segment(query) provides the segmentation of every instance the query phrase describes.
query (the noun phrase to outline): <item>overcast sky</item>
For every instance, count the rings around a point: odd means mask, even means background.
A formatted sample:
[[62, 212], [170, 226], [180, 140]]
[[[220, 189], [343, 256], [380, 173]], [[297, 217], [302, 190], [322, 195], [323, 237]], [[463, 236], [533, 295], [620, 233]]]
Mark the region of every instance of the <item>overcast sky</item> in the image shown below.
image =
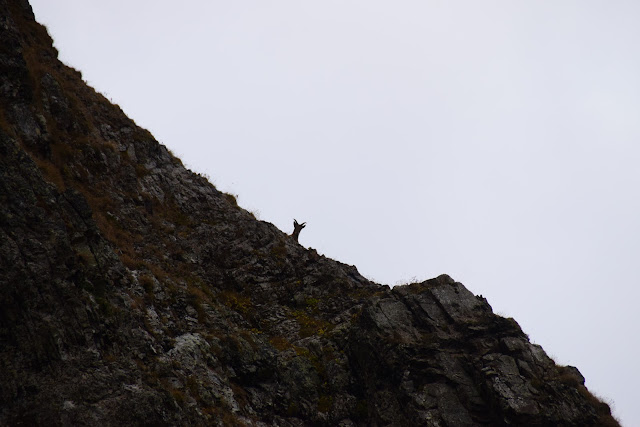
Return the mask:
[[293, 219], [309, 223], [300, 236], [300, 243], [357, 268], [367, 278], [390, 285], [447, 274], [488, 299], [497, 313], [514, 318], [558, 363], [576, 365], [586, 378], [589, 389], [610, 402], [624, 426], [640, 425], [640, 409], [638, 405], [640, 298], [640, 3], [636, 0], [434, 1], [324, 0], [320, 1], [122, 0], [31, 0], [37, 19], [47, 25], [64, 62], [82, 71], [85, 79], [178, 155], [191, 170], [208, 175], [217, 188], [239, 195], [239, 204], [290, 233]]

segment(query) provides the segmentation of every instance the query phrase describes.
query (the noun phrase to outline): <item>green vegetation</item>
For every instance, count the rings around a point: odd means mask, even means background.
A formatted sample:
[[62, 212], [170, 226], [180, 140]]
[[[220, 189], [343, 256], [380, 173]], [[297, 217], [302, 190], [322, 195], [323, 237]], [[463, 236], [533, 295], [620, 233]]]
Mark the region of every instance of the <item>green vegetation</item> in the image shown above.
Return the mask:
[[140, 164], [136, 164], [135, 166], [136, 176], [139, 178], [141, 178], [149, 174], [150, 173], [149, 171], [144, 165]]
[[228, 193], [224, 193], [224, 197], [227, 201], [230, 204], [235, 207], [238, 207], [237, 196], [237, 195], [232, 194]]
[[296, 320], [300, 327], [300, 333], [301, 337], [308, 337], [313, 335], [317, 335], [321, 336], [333, 329], [334, 325], [324, 320], [312, 317], [303, 310], [294, 310], [289, 313], [290, 317]]
[[307, 307], [309, 307], [315, 314], [318, 310], [318, 305], [320, 301], [319, 299], [311, 297], [308, 297], [305, 299], [305, 303]]
[[154, 280], [149, 274], [145, 273], [142, 273], [139, 278], [139, 282], [140, 284], [148, 295], [153, 295], [153, 291], [155, 284]]
[[279, 351], [281, 352], [293, 348], [292, 344], [285, 338], [276, 336], [277, 337], [271, 337], [269, 340], [270, 344]]
[[333, 396], [325, 395], [321, 395], [319, 398], [317, 408], [319, 412], [321, 412], [325, 413], [329, 412], [333, 404], [333, 400], [334, 400]]
[[253, 305], [251, 301], [248, 297], [242, 295], [237, 292], [229, 290], [224, 290], [218, 295], [223, 304], [235, 311], [236, 311], [244, 315], [247, 315], [253, 309]]
[[95, 299], [97, 303], [101, 313], [105, 316], [110, 317], [114, 315], [118, 312], [118, 309], [109, 301], [105, 298], [103, 297], [99, 297]]
[[276, 244], [271, 247], [270, 251], [270, 255], [273, 257], [277, 259], [281, 259], [286, 257], [287, 253], [285, 242], [283, 239], [280, 239]]

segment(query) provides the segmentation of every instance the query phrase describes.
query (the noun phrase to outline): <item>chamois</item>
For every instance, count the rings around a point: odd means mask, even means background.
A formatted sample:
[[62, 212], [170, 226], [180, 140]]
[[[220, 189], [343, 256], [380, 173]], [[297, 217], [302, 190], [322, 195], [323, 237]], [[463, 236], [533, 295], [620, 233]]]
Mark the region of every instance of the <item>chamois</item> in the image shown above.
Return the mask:
[[294, 230], [292, 234], [291, 235], [296, 242], [298, 242], [298, 238], [301, 230], [306, 226], [306, 222], [299, 224], [294, 218]]

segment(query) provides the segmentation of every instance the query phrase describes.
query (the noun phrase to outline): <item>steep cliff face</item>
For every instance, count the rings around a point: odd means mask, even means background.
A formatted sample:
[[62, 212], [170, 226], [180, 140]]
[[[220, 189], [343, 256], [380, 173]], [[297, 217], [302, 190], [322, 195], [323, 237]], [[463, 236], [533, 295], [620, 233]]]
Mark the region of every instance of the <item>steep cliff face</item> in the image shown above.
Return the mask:
[[532, 345], [514, 320], [494, 315], [489, 304], [446, 276], [392, 289], [369, 282], [353, 267], [325, 258], [237, 206], [233, 198], [216, 190], [206, 179], [185, 169], [179, 160], [108, 101], [84, 84], [80, 73], [61, 64], [46, 30], [36, 23], [27, 1], [0, 0], [0, 425], [425, 425], [432, 426], [521, 425], [617, 425], [607, 406], [590, 395], [577, 368], [557, 366], [538, 345]]

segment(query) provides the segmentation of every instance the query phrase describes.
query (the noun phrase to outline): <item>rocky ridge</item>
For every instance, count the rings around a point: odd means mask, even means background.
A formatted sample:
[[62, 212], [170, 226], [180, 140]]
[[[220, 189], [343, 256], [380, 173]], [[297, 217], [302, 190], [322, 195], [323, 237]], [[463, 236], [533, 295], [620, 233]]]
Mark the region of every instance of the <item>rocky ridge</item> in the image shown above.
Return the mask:
[[531, 343], [514, 320], [494, 315], [489, 304], [447, 276], [391, 289], [368, 281], [353, 267], [336, 262], [298, 244], [271, 224], [259, 221], [201, 176], [190, 171], [149, 133], [85, 84], [80, 73], [62, 64], [45, 28], [37, 24], [27, 0], [0, 0], [0, 379], [0, 425], [345, 425], [499, 426], [504, 425], [617, 425], [607, 405], [590, 395], [577, 368], [557, 366], [540, 347]]

